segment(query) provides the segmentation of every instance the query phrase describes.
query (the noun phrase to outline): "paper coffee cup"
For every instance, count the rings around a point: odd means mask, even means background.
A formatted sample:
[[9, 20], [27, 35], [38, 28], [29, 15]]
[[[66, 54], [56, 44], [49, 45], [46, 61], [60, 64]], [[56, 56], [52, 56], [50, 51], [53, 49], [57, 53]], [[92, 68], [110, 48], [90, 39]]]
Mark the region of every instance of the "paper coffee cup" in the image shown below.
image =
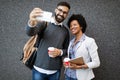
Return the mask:
[[[50, 51], [54, 51], [54, 47], [48, 47], [48, 53]], [[54, 57], [53, 56], [49, 54], [50, 57]]]
[[70, 64], [69, 60], [71, 60], [69, 58], [65, 58], [64, 61], [66, 67], [68, 67]]

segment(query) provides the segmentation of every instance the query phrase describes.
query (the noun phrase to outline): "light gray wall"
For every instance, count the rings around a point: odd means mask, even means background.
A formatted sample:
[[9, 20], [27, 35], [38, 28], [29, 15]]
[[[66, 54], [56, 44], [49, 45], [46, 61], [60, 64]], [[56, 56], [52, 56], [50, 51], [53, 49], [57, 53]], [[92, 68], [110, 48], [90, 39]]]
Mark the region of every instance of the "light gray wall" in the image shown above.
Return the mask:
[[[31, 80], [31, 71], [24, 66], [19, 60], [20, 57], [22, 53], [22, 49], [24, 45], [28, 38], [28, 37], [25, 33], [25, 27], [27, 23], [29, 16], [30, 11], [35, 7], [41, 7], [45, 10], [54, 12], [54, 9], [59, 1], [66, 1], [70, 3], [72, 8], [71, 9], [69, 16], [73, 13], [80, 13], [84, 15], [88, 24], [88, 26], [86, 34], [91, 37], [95, 38], [97, 45], [98, 43], [99, 50], [98, 50], [101, 62], [101, 66], [99, 68], [95, 69], [94, 70], [96, 77], [94, 80], [120, 80], [120, 53], [120, 4], [120, 0], [5, 0], [0, 0], [0, 65], [0, 80]], [[43, 3], [43, 1], [44, 1], [44, 7], [42, 7]], [[63, 80], [63, 76], [62, 75], [61, 80]], [[67, 20], [67, 18], [65, 22], [66, 24]]]

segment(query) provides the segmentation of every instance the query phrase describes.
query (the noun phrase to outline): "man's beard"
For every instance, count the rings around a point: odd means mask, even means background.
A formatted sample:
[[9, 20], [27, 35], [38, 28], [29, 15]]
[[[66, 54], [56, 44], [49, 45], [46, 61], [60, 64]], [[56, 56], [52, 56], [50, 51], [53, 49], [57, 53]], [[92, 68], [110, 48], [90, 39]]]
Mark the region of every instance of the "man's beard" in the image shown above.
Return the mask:
[[55, 14], [55, 20], [59, 23], [63, 22], [65, 18], [63, 18], [65, 17], [58, 14]]

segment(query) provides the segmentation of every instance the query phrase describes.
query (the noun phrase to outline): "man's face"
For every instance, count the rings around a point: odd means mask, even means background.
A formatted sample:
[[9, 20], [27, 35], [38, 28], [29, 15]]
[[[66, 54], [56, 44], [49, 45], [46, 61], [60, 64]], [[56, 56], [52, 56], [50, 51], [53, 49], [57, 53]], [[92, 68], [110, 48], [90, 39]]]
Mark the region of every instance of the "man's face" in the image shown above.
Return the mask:
[[63, 22], [66, 18], [68, 14], [69, 10], [69, 8], [65, 6], [58, 6], [55, 10], [55, 18], [58, 23], [59, 23]]

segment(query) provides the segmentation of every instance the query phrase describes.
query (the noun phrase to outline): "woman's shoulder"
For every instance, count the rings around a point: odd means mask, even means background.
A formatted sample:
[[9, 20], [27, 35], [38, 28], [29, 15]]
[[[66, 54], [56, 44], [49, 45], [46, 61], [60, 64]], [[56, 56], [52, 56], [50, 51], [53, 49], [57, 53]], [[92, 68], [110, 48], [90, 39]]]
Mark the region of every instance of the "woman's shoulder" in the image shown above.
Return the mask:
[[91, 37], [87, 36], [85, 36], [85, 40], [87, 43], [91, 43], [95, 41], [95, 39]]

